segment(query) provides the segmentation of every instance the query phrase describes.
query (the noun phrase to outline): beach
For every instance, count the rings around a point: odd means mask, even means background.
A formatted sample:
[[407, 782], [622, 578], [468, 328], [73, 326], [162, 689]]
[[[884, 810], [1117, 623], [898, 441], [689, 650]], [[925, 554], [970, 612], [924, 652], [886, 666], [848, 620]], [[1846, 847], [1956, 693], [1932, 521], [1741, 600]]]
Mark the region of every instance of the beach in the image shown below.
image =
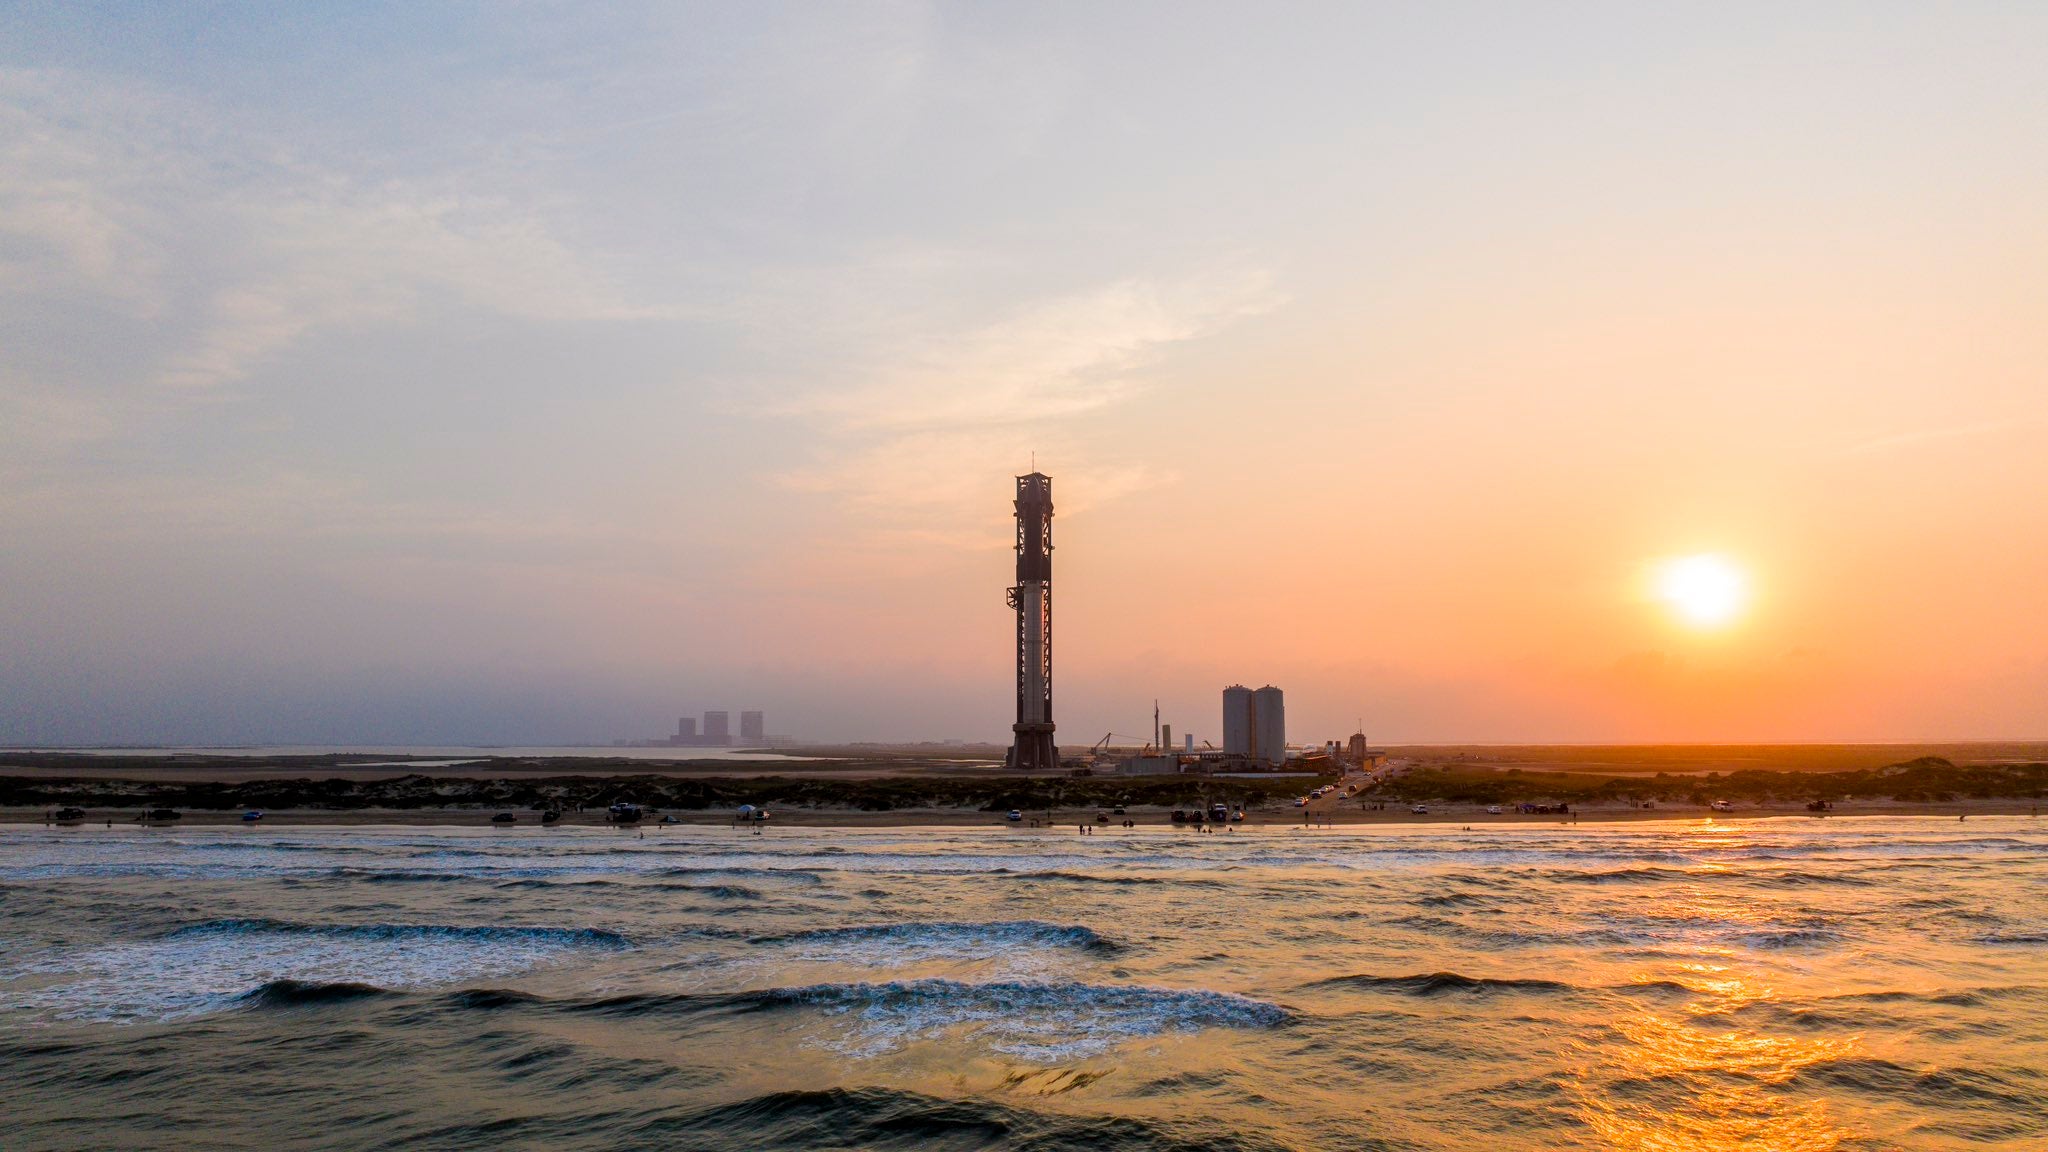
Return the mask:
[[[1825, 813], [1812, 813], [1797, 804], [1747, 806], [1723, 812], [1703, 807], [1643, 809], [1619, 806], [1592, 807], [1565, 814], [1488, 813], [1482, 805], [1432, 805], [1424, 815], [1411, 812], [1406, 804], [1390, 804], [1386, 811], [1365, 811], [1351, 804], [1305, 818], [1302, 810], [1285, 807], [1248, 809], [1243, 821], [1224, 825], [1249, 832], [1315, 827], [1468, 826], [1476, 830], [1581, 824], [1677, 823], [1722, 824], [1763, 820], [1818, 821], [1909, 816], [1955, 820], [1999, 816], [2038, 817], [2042, 801], [1990, 799], [1935, 803], [1843, 802]], [[265, 809], [260, 824], [267, 827], [480, 827], [508, 834], [530, 831], [539, 834], [567, 828], [656, 833], [673, 826], [726, 827], [737, 822], [733, 810], [656, 812], [628, 825], [614, 824], [602, 810], [564, 813], [558, 822], [543, 826], [536, 811], [515, 811], [516, 822], [507, 827], [493, 827], [491, 817], [507, 809], [488, 807], [370, 808], [341, 811], [312, 808]], [[878, 829], [901, 827], [983, 828], [1015, 833], [1043, 828], [1072, 834], [1083, 825], [1107, 835], [1122, 832], [1121, 821], [1131, 819], [1143, 827], [1193, 831], [1172, 821], [1170, 807], [1131, 806], [1104, 827], [1095, 820], [1110, 809], [1095, 806], [1032, 810], [1023, 821], [1009, 821], [1004, 813], [954, 808], [903, 809], [879, 812], [848, 808], [771, 806], [767, 827]], [[239, 810], [182, 809], [176, 822], [142, 821], [143, 808], [94, 809], [76, 824], [98, 826], [209, 827], [249, 825]], [[52, 809], [47, 806], [0, 807], [0, 823], [52, 825]], [[665, 814], [677, 824], [662, 824]]]

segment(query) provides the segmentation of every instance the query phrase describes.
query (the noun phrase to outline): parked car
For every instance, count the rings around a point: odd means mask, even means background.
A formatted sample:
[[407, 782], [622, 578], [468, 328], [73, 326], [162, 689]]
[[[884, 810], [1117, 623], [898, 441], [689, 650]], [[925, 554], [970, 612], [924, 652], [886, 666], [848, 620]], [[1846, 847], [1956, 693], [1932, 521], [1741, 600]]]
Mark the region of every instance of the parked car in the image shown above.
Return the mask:
[[1424, 804], [1416, 804], [1411, 807], [1411, 813], [1416, 814], [1428, 814], [1429, 808]]

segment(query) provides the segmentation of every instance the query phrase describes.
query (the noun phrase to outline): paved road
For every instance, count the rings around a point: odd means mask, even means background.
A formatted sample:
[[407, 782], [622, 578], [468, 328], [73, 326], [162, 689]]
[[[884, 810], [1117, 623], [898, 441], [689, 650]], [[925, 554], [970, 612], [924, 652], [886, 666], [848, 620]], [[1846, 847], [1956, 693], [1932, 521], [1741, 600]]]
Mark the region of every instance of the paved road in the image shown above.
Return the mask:
[[1310, 800], [1307, 806], [1301, 810], [1306, 821], [1318, 821], [1334, 815], [1339, 804], [1405, 770], [1405, 766], [1398, 768], [1390, 762], [1384, 762], [1378, 767], [1370, 770], [1352, 769], [1347, 771], [1332, 790], [1319, 799]]

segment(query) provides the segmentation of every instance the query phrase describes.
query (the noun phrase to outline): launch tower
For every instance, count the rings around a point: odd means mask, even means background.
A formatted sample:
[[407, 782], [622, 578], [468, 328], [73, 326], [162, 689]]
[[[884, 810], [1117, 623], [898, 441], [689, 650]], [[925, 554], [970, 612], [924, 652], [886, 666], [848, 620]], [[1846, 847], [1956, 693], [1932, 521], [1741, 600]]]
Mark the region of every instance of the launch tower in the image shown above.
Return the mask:
[[1052, 651], [1051, 526], [1053, 511], [1049, 476], [1035, 472], [1016, 478], [1016, 584], [1007, 591], [1007, 601], [1017, 614], [1017, 707], [1013, 744], [1006, 761], [1010, 767], [1028, 770], [1057, 770], [1058, 758], [1052, 709]]

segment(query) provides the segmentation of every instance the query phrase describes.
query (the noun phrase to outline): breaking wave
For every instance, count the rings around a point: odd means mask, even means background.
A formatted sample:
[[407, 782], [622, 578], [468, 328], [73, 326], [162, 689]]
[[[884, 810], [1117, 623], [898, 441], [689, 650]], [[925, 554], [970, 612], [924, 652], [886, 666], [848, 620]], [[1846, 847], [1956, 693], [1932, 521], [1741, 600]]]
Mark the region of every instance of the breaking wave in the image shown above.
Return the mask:
[[840, 1053], [863, 1056], [895, 1051], [913, 1042], [956, 1032], [972, 1033], [994, 1051], [1033, 1060], [1055, 1060], [1099, 1054], [1131, 1039], [1215, 1028], [1249, 1029], [1272, 1028], [1291, 1023], [1295, 1014], [1278, 1005], [1240, 995], [1206, 990], [1058, 982], [1017, 981], [973, 983], [937, 978], [879, 983], [831, 983], [720, 994], [635, 995], [564, 1005], [566, 1009], [614, 1016], [670, 1012], [816, 1010], [842, 1028], [818, 1043]]
[[465, 926], [429, 924], [311, 924], [263, 918], [235, 918], [213, 920], [178, 928], [162, 938], [169, 940], [230, 936], [279, 936], [386, 942], [450, 941], [485, 944], [506, 943], [625, 949], [633, 944], [620, 933], [602, 929], [489, 925]]

